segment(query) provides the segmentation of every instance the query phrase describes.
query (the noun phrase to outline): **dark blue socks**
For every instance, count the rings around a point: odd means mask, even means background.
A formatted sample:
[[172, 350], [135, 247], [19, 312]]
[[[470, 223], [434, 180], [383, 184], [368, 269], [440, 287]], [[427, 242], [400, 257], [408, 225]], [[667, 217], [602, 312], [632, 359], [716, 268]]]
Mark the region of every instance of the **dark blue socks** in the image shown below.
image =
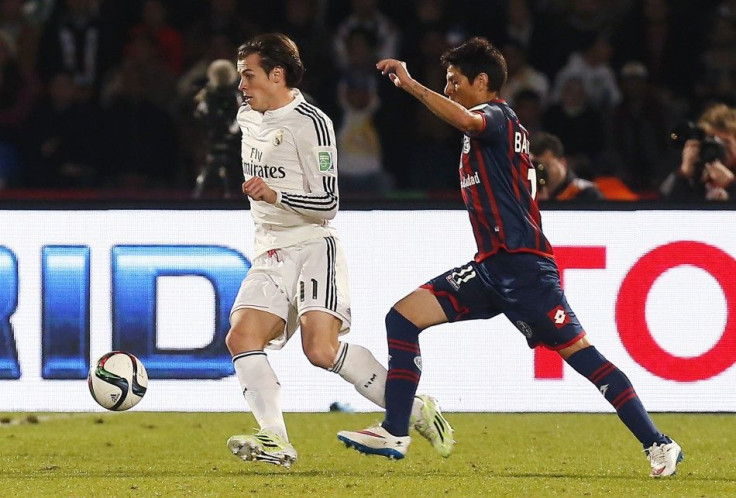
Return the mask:
[[592, 382], [615, 409], [619, 417], [627, 427], [646, 448], [650, 447], [654, 442], [663, 442], [666, 437], [659, 432], [649, 416], [626, 375], [591, 346], [583, 349], [575, 353], [567, 359], [567, 363], [582, 375]]
[[415, 395], [421, 374], [421, 355], [418, 341], [419, 329], [393, 308], [388, 312], [385, 319], [388, 343], [389, 362], [385, 393], [386, 408], [385, 419], [382, 425], [386, 430], [395, 436], [408, 436], [410, 417]]

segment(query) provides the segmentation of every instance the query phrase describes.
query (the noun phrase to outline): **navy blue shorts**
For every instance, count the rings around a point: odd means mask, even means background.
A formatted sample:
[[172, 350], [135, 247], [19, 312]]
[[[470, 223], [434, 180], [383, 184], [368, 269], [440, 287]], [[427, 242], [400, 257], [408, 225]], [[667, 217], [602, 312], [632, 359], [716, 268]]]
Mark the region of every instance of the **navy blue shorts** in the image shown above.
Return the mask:
[[490, 318], [503, 313], [526, 338], [531, 348], [541, 345], [553, 350], [559, 350], [569, 346], [584, 336], [585, 332], [568, 303], [561, 288], [559, 274], [554, 260], [531, 253], [510, 253], [502, 251], [479, 263], [473, 261], [444, 273], [422, 286], [432, 292], [438, 300], [450, 322]]

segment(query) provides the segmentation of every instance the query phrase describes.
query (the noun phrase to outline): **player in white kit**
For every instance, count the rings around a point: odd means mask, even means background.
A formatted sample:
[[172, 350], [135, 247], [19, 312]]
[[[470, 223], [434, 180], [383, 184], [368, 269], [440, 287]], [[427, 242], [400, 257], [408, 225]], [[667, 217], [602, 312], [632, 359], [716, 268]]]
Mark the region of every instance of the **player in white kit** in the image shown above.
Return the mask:
[[[239, 48], [237, 66], [241, 79], [239, 87], [246, 101], [236, 116], [242, 132], [243, 193], [249, 196], [255, 228], [253, 265], [241, 286], [230, 315], [231, 326], [226, 340], [243, 393], [260, 427], [256, 434], [231, 436], [227, 446], [237, 457], [290, 467], [298, 455], [289, 441], [280, 404], [280, 384], [267, 359], [264, 348], [280, 349], [300, 327], [303, 349], [311, 364], [336, 373], [355, 386], [357, 391], [381, 407], [385, 407], [384, 393], [387, 371], [365, 347], [340, 342], [339, 337], [350, 329], [350, 295], [346, 261], [336, 230], [328, 224], [338, 211], [337, 154], [333, 125], [329, 117], [305, 99], [296, 87], [301, 80], [304, 70], [296, 44], [284, 34], [272, 33], [257, 36]], [[452, 431], [432, 396], [417, 396], [414, 405], [415, 428], [444, 456], [448, 456], [453, 445]]]

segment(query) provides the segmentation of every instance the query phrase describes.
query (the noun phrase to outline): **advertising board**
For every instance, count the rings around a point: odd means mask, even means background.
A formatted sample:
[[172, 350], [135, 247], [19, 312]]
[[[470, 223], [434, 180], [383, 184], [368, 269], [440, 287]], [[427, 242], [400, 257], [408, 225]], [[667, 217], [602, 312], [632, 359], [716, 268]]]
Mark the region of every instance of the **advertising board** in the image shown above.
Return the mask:
[[[91, 362], [106, 352], [117, 348], [135, 353], [146, 366], [151, 380], [148, 393], [136, 409], [158, 411], [236, 411], [246, 409], [223, 339], [228, 329], [228, 315], [241, 281], [250, 267], [253, 234], [249, 211], [230, 210], [0, 210], [0, 411], [93, 411], [99, 409], [88, 394], [85, 378]], [[567, 297], [593, 344], [629, 376], [649, 411], [736, 411], [736, 230], [736, 211], [553, 211], [543, 213], [545, 231], [555, 250]], [[596, 389], [550, 352], [528, 349], [523, 336], [503, 315], [490, 320], [441, 325], [421, 333], [424, 370], [419, 390], [438, 397], [446, 411], [612, 411]], [[465, 211], [342, 211], [335, 220], [349, 260], [352, 297], [353, 330], [343, 339], [368, 347], [385, 366], [387, 356], [383, 318], [393, 303], [430, 278], [470, 260], [476, 251]], [[280, 378], [285, 411], [325, 411], [334, 400], [351, 404], [358, 412], [377, 409], [337, 376], [311, 366], [301, 352], [298, 334], [282, 351], [269, 352], [269, 360]]]

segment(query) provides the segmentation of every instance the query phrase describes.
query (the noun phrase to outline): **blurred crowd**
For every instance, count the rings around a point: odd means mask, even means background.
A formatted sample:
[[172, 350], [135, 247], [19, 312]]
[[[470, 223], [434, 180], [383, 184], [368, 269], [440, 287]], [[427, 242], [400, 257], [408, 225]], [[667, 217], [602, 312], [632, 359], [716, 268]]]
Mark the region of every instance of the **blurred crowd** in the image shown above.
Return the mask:
[[[670, 130], [687, 119], [695, 121], [715, 102], [736, 107], [736, 0], [271, 0], [0, 0], [0, 187], [68, 189], [95, 188], [144, 189], [192, 189], [208, 157], [207, 121], [197, 118], [197, 96], [207, 82], [207, 69], [214, 60], [235, 58], [237, 46], [256, 33], [281, 30], [297, 42], [307, 69], [301, 90], [333, 119], [338, 139], [342, 190], [347, 193], [425, 191], [457, 191], [458, 134], [375, 71], [377, 59], [392, 56], [406, 61], [411, 75], [441, 93], [446, 75], [439, 63], [440, 53], [470, 36], [485, 36], [504, 52], [510, 77], [502, 92], [527, 128], [564, 156], [565, 175], [597, 185], [605, 197], [616, 199], [659, 198], [662, 183], [682, 162], [682, 151], [671, 146]], [[237, 156], [225, 166], [234, 182], [239, 170]], [[558, 151], [554, 137], [565, 149]]]

